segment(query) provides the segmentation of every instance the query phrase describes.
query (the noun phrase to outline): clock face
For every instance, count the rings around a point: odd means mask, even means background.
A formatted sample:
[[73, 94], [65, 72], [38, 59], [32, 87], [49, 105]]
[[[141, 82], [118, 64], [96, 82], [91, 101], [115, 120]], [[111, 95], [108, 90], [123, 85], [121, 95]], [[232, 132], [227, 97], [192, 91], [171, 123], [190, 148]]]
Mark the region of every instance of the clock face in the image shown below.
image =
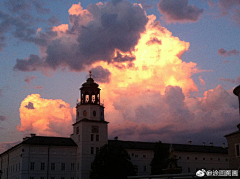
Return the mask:
[[86, 118], [87, 114], [87, 111], [85, 110], [83, 112], [83, 114]]

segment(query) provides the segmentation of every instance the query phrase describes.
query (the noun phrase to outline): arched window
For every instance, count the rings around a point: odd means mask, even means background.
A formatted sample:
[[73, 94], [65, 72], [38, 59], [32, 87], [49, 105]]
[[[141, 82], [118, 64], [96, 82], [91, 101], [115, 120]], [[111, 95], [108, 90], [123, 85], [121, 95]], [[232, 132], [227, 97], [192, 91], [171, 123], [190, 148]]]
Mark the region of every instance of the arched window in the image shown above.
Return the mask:
[[87, 91], [85, 94], [85, 103], [89, 103], [89, 93]]

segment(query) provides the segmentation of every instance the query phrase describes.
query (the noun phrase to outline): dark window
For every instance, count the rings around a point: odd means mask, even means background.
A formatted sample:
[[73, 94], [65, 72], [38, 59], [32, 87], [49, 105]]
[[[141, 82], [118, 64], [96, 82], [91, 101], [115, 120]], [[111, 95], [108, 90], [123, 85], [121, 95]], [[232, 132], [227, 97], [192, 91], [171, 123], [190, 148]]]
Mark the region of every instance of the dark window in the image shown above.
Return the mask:
[[51, 163], [51, 170], [55, 170], [55, 163]]
[[189, 160], [189, 157], [187, 157], [187, 160]]
[[213, 158], [210, 158], [210, 160], [213, 160]]
[[190, 167], [188, 167], [188, 173], [190, 173]]
[[143, 171], [146, 171], [146, 166], [143, 166]]
[[79, 162], [77, 165], [78, 171], [79, 169]]
[[180, 155], [179, 158], [180, 159], [181, 159]]
[[61, 163], [61, 170], [65, 170], [65, 163]]
[[228, 161], [228, 159], [225, 160]]
[[95, 140], [94, 139], [94, 134], [91, 134], [91, 141]]
[[76, 134], [79, 134], [79, 127], [76, 127]]
[[146, 155], [143, 155], [143, 158], [146, 158]]
[[71, 177], [71, 179], [74, 179], [74, 177]]
[[40, 179], [44, 179], [44, 177], [40, 177]]
[[41, 163], [41, 170], [45, 170], [45, 163]]
[[202, 159], [205, 160], [205, 158]]
[[239, 144], [237, 144], [236, 147], [236, 155], [237, 157], [240, 156]]
[[34, 179], [34, 177], [30, 177], [30, 179]]
[[138, 166], [136, 164], [134, 167], [136, 172], [138, 172]]
[[99, 135], [96, 135], [96, 141], [99, 141]]
[[220, 158], [218, 158], [218, 161], [220, 161]]
[[96, 111], [93, 111], [93, 115], [95, 118], [96, 114]]
[[79, 110], [77, 113], [77, 117], [79, 117]]
[[197, 157], [195, 157], [195, 160], [197, 160]]
[[99, 147], [96, 147], [96, 153], [98, 153], [99, 149]]
[[75, 170], [75, 168], [74, 163], [71, 163], [71, 170]]
[[63, 177], [61, 177], [61, 179], [66, 179]]
[[94, 147], [91, 147], [91, 154], [94, 154]]
[[138, 155], [135, 155], [135, 157], [138, 157]]
[[51, 179], [55, 179], [55, 177], [51, 177]]
[[34, 166], [35, 164], [36, 163], [32, 162], [30, 164], [30, 170], [34, 170]]

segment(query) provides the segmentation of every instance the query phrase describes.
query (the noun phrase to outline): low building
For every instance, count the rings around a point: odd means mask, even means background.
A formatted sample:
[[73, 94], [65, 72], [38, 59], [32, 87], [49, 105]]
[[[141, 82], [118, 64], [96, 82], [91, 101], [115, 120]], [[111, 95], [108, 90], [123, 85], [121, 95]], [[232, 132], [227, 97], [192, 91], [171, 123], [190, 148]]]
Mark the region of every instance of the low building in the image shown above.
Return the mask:
[[[133, 165], [135, 165], [139, 175], [149, 175], [151, 172], [151, 168], [150, 164], [154, 156], [153, 150], [155, 145], [153, 142], [138, 142], [114, 140], [108, 140], [108, 123], [104, 117], [104, 107], [100, 102], [100, 89], [94, 81], [90, 76], [80, 89], [80, 94], [81, 102], [76, 105], [76, 121], [73, 125], [73, 133], [70, 138], [57, 137], [37, 136], [33, 134], [29, 137], [25, 138], [21, 143], [0, 154], [0, 169], [3, 173], [1, 179], [88, 179], [94, 157], [100, 147], [108, 143], [119, 143], [127, 150], [131, 158]], [[176, 144], [171, 144], [178, 158], [178, 165], [183, 168], [182, 173], [194, 172], [198, 169], [204, 168], [209, 169], [228, 169], [228, 159], [227, 148], [223, 147], [207, 146]]]

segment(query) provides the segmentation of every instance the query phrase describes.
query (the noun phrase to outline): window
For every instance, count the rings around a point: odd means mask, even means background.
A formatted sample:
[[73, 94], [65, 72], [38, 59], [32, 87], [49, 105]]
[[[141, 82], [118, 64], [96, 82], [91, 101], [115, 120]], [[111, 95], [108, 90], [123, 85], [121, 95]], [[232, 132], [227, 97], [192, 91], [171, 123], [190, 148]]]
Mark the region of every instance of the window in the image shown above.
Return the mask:
[[195, 160], [197, 160], [197, 157], [195, 157]]
[[44, 177], [40, 177], [40, 179], [44, 179]]
[[94, 147], [91, 147], [91, 154], [94, 154]]
[[179, 156], [179, 159], [181, 159], [181, 156]]
[[71, 177], [71, 179], [74, 179], [74, 177]]
[[51, 163], [51, 170], [55, 170], [55, 163]]
[[228, 159], [225, 160], [228, 161]]
[[55, 177], [51, 177], [51, 179], [55, 179]]
[[143, 171], [146, 171], [146, 166], [143, 166]]
[[80, 141], [80, 135], [78, 135], [78, 141]]
[[61, 177], [61, 179], [66, 179], [63, 177]]
[[91, 141], [95, 140], [94, 139], [94, 134], [91, 134]]
[[143, 158], [146, 158], [146, 155], [143, 155]]
[[210, 160], [213, 160], [213, 158], [210, 158]]
[[31, 162], [30, 165], [30, 170], [34, 170], [34, 162]]
[[65, 163], [61, 163], [61, 170], [65, 170]]
[[99, 141], [99, 135], [96, 135], [96, 141]]
[[75, 168], [74, 163], [71, 163], [71, 170], [73, 171]]
[[79, 127], [76, 127], [76, 134], [79, 134]]
[[189, 157], [187, 157], [187, 160], [189, 160]]
[[79, 169], [79, 162], [77, 165], [78, 171]]
[[218, 158], [218, 161], [220, 161], [220, 158]]
[[236, 157], [239, 157], [240, 155], [240, 149], [239, 151], [240, 147], [239, 146], [240, 144], [236, 144], [235, 146], [236, 150], [235, 154], [236, 152]]
[[45, 170], [45, 163], [41, 163], [41, 170]]
[[188, 167], [188, 173], [190, 173], [190, 167]]
[[34, 179], [34, 177], [30, 177], [30, 179]]
[[205, 158], [202, 159], [205, 160]]

